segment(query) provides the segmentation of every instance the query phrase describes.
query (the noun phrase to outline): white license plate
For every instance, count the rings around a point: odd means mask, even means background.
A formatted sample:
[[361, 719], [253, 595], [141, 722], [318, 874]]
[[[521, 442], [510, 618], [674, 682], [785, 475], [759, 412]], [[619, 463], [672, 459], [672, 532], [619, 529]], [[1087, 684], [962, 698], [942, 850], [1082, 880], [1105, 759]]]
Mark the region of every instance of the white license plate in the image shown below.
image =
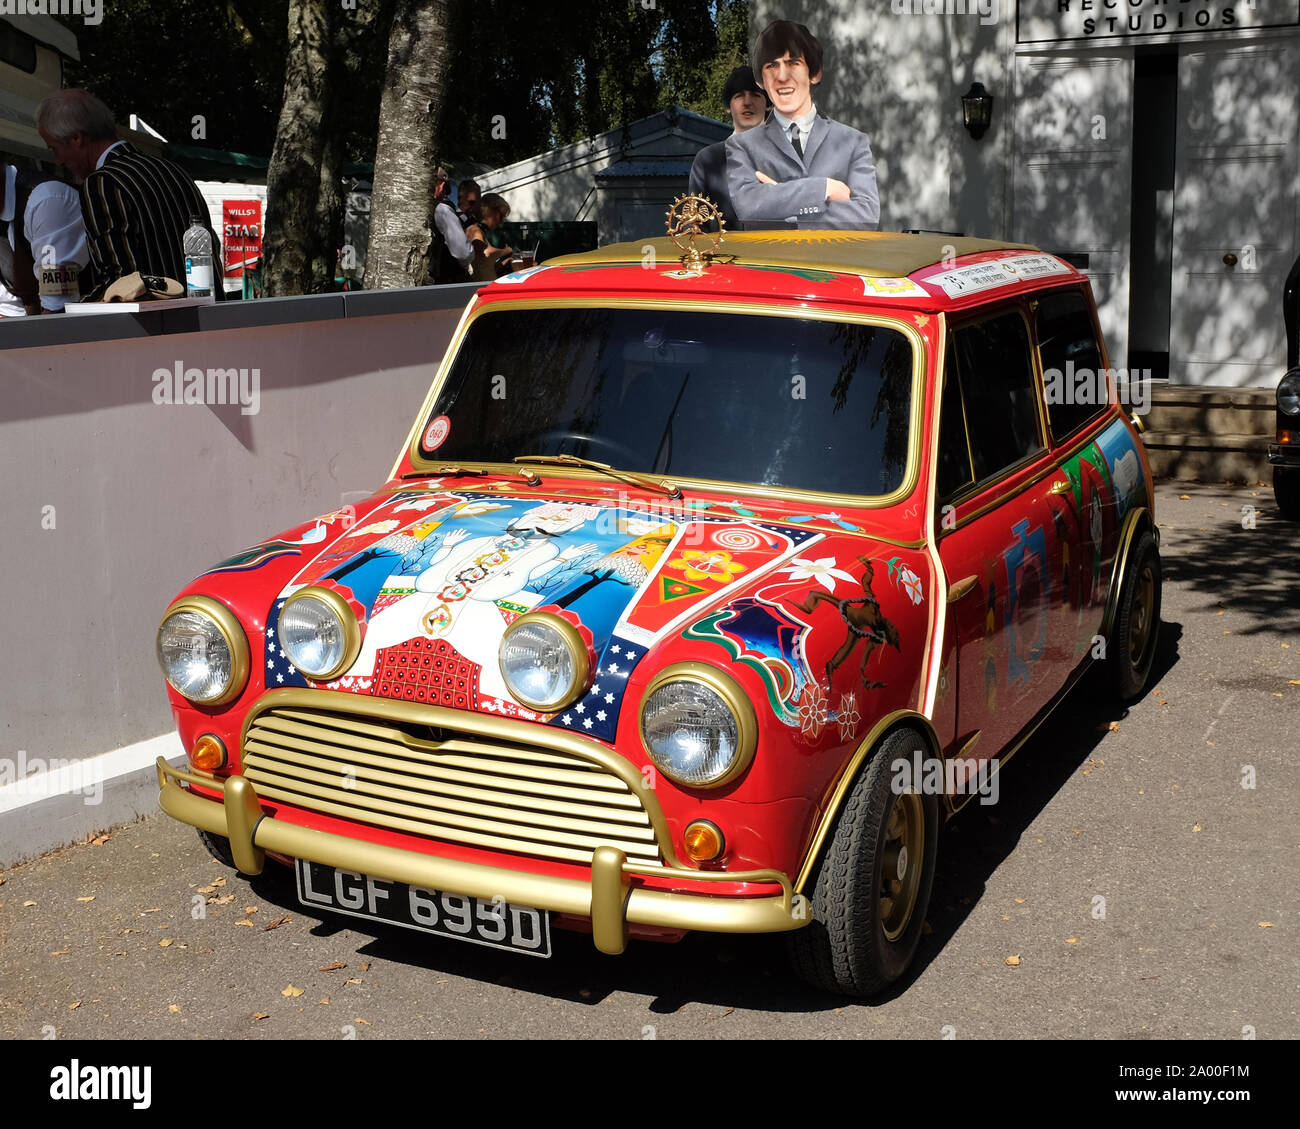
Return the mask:
[[301, 859], [295, 865], [299, 901], [307, 906], [393, 924], [450, 938], [539, 957], [550, 957], [549, 912], [507, 903], [499, 896], [491, 901], [383, 880]]

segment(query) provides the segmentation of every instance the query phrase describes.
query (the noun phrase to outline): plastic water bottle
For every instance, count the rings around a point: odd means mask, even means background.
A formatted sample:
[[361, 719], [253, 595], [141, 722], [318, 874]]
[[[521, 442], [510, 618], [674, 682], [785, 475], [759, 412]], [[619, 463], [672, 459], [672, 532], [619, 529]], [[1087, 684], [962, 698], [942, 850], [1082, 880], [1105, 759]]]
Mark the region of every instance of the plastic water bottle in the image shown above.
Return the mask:
[[186, 291], [188, 297], [213, 297], [213, 270], [214, 258], [212, 240], [210, 234], [197, 217], [191, 216], [191, 225], [183, 234], [183, 249], [186, 259]]

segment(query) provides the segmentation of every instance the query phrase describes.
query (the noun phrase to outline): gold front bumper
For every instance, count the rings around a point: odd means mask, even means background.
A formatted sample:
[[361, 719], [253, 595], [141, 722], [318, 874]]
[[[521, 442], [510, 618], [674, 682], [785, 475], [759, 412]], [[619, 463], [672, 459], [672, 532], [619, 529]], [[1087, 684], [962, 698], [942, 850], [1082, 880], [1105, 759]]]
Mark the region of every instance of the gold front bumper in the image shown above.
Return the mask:
[[[598, 845], [591, 856], [591, 881], [536, 874], [450, 859], [353, 839], [292, 824], [266, 815], [252, 782], [237, 774], [224, 781], [171, 767], [161, 756], [156, 763], [162, 809], [177, 820], [228, 838], [238, 870], [251, 875], [262, 873], [266, 850], [388, 880], [483, 899], [500, 896], [507, 902], [591, 919], [596, 948], [615, 955], [625, 950], [629, 923], [714, 932], [751, 933], [790, 931], [807, 925], [808, 907], [803, 897], [795, 897], [789, 877], [779, 871], [707, 872], [629, 862], [623, 849]], [[649, 875], [698, 882], [721, 881], [780, 885], [782, 894], [763, 897], [715, 896], [630, 887], [632, 875]], [[224, 794], [219, 804], [180, 786], [183, 781]]]

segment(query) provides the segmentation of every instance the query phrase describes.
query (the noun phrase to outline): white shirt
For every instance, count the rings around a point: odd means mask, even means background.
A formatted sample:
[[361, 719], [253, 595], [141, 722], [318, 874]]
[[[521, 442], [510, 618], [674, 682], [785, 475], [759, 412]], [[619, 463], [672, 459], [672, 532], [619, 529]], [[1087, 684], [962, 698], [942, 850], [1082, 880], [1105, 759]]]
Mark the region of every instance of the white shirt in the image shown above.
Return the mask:
[[26, 312], [25, 308], [19, 299], [9, 291], [4, 284], [0, 281], [0, 317], [25, 316]]
[[445, 207], [440, 203], [434, 208], [434, 219], [438, 230], [442, 235], [452, 256], [468, 268], [469, 264], [473, 257], [473, 248], [455, 213], [450, 206]]
[[[30, 195], [23, 219], [25, 236], [30, 244], [35, 261], [34, 272], [39, 283], [41, 265], [61, 265], [74, 262], [84, 271], [90, 262], [78, 191], [70, 186], [58, 181], [49, 181], [36, 186]], [[13, 223], [16, 206], [16, 167], [4, 165], [5, 185], [4, 204], [0, 211], [0, 221], [9, 221], [8, 236], [10, 247], [15, 248]], [[40, 300], [43, 309], [60, 312], [64, 307], [64, 298], [41, 295]]]
[[801, 148], [806, 152], [808, 140], [817, 115], [816, 107], [814, 103], [806, 114], [796, 119], [789, 118], [782, 114], [774, 108], [773, 114], [784, 132], [789, 136], [791, 123], [797, 125]]
[[126, 143], [123, 141], [118, 141], [104, 150], [96, 161], [96, 170], [101, 169], [110, 153], [117, 148]]

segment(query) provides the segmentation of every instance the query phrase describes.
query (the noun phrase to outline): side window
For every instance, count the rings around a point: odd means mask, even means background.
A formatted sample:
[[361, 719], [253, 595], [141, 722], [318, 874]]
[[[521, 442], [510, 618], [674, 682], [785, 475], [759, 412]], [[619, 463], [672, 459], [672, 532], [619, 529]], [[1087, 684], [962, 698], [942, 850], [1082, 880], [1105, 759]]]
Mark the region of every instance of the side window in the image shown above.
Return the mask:
[[1087, 303], [1080, 292], [1071, 291], [1046, 295], [1040, 300], [1036, 323], [1044, 380], [1044, 393], [1052, 436], [1058, 442], [1103, 414], [1109, 401], [1106, 375], [1102, 369], [1101, 355]]
[[1044, 448], [1039, 428], [1030, 344], [1024, 319], [1016, 311], [960, 328], [953, 333], [959, 368], [975, 481], [983, 481]]
[[950, 499], [973, 480], [962, 401], [960, 380], [955, 345], [950, 338], [947, 354], [941, 407], [936, 484], [937, 497], [941, 502]]

